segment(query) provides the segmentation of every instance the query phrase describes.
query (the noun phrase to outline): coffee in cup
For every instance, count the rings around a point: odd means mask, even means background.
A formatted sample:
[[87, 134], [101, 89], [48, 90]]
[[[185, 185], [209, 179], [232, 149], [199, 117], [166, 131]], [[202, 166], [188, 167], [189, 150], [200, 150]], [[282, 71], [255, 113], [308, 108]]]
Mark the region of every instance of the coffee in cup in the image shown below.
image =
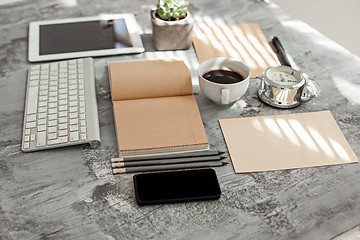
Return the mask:
[[246, 91], [248, 87], [250, 76], [250, 71], [248, 67], [243, 63], [239, 60], [231, 58], [214, 58], [206, 61], [201, 64], [198, 69], [199, 81], [201, 91], [211, 100], [216, 103], [224, 105], [232, 103], [236, 101], [242, 97]]

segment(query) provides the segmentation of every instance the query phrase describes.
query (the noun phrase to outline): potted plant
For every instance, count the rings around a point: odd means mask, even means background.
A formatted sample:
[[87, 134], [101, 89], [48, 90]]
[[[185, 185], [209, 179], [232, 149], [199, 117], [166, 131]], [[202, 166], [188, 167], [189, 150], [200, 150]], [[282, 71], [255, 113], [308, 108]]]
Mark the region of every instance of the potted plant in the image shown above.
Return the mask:
[[189, 3], [183, 0], [159, 0], [156, 9], [151, 9], [151, 15], [154, 45], [157, 50], [175, 50], [186, 49], [190, 47], [192, 43], [192, 33], [194, 22], [194, 20], [188, 10], [188, 5]]

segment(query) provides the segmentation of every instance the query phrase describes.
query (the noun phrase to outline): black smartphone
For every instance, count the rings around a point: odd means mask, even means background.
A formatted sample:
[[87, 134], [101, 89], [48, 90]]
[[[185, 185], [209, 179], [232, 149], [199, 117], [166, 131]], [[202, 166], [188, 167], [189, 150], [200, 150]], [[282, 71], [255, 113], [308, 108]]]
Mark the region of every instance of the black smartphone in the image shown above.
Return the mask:
[[220, 199], [221, 191], [216, 173], [213, 169], [200, 169], [198, 170], [188, 170], [151, 173], [137, 174], [133, 176], [136, 200], [139, 205], [144, 205], [190, 201]]

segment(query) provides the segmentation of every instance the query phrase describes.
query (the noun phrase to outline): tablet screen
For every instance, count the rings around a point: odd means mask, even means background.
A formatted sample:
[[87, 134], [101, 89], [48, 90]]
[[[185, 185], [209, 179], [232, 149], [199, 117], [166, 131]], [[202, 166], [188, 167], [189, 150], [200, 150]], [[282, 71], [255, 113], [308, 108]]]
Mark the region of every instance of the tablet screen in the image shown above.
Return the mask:
[[96, 21], [81, 22], [44, 25], [40, 26], [40, 55], [44, 55], [62, 53], [66, 53], [97, 50], [101, 50], [119, 48], [124, 48], [132, 46], [124, 19], [118, 19], [115, 21], [108, 22]]

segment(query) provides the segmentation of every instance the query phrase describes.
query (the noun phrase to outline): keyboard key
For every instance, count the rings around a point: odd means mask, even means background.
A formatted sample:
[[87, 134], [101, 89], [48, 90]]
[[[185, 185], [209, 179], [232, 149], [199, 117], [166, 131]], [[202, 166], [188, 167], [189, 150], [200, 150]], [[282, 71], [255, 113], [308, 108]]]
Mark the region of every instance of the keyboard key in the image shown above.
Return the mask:
[[47, 89], [43, 90], [42, 89], [39, 93], [40, 96], [45, 95], [46, 95], [47, 97], [48, 93]]
[[38, 132], [37, 135], [37, 145], [38, 147], [45, 146], [46, 144], [46, 132]]
[[77, 95], [78, 93], [78, 91], [76, 90], [70, 90], [69, 93], [69, 95]]
[[81, 127], [80, 130], [81, 133], [86, 133], [86, 127]]
[[23, 140], [27, 142], [30, 141], [30, 136], [26, 136], [23, 138], [25, 139]]
[[38, 121], [38, 125], [41, 125], [46, 124], [47, 121], [46, 118], [41, 118], [43, 119], [38, 119], [37, 123]]
[[58, 121], [56, 120], [52, 120], [48, 122], [48, 126], [50, 127], [59, 125], [58, 124]]
[[31, 128], [35, 128], [36, 126], [36, 122], [28, 122], [30, 123], [26, 123], [25, 128], [30, 129]]
[[68, 134], [68, 130], [66, 129], [62, 130], [61, 130], [58, 132], [59, 136], [67, 136]]
[[52, 108], [49, 108], [48, 113], [51, 114], [56, 114], [58, 112], [58, 108], [56, 107]]
[[67, 105], [62, 105], [60, 106], [59, 107], [59, 111], [67, 111]]
[[30, 137], [30, 141], [35, 141], [36, 139], [36, 135], [34, 134], [33, 133]]
[[38, 114], [38, 119], [46, 118], [47, 116], [47, 114], [43, 112]]
[[66, 105], [68, 103], [67, 99], [64, 99], [59, 101], [59, 105]]
[[81, 141], [82, 140], [86, 140], [87, 138], [87, 134], [85, 133], [81, 133], [80, 136]]
[[79, 132], [70, 132], [70, 141], [79, 141]]
[[57, 91], [58, 90], [58, 86], [50, 86], [49, 89], [50, 93], [52, 91]]
[[36, 87], [30, 87], [28, 88], [27, 99], [27, 104], [26, 113], [29, 114], [33, 114], [37, 112], [37, 110], [38, 88]]
[[31, 130], [29, 129], [25, 129], [24, 134], [25, 135], [30, 135], [31, 134]]
[[47, 100], [47, 96], [45, 95], [43, 96], [39, 96], [38, 100], [41, 101], [46, 101]]
[[59, 94], [64, 94], [68, 92], [69, 91], [65, 88], [66, 89], [59, 89]]
[[48, 144], [51, 145], [65, 143], [69, 142], [68, 141], [68, 136], [63, 136], [65, 137], [60, 137], [57, 139], [52, 140], [48, 140]]
[[58, 116], [55, 112], [55, 114], [51, 114], [48, 116], [48, 120], [54, 120], [58, 118]]
[[50, 84], [50, 86], [57, 86], [58, 84], [58, 82], [56, 81], [51, 81]]
[[77, 112], [78, 110], [78, 108], [76, 107], [70, 107], [69, 110], [70, 113]]
[[74, 125], [79, 123], [79, 121], [76, 117], [75, 119], [70, 119], [70, 123], [69, 121], [70, 125]]
[[33, 81], [30, 81], [30, 86], [33, 87], [37, 87], [39, 85], [39, 81], [37, 80]]
[[78, 131], [79, 130], [79, 126], [77, 125], [70, 125], [70, 129], [69, 127], [70, 132], [74, 131]]
[[26, 120], [28, 122], [36, 121], [36, 114], [29, 114], [31, 115], [27, 115]]
[[30, 143], [28, 142], [24, 142], [23, 147], [24, 149], [28, 149], [30, 147]]
[[66, 111], [62, 111], [60, 112], [59, 113], [59, 117], [64, 117], [68, 116], [68, 112]]
[[53, 133], [57, 132], [57, 126], [52, 126], [54, 127], [49, 127], [48, 129], [48, 133]]
[[38, 105], [40, 106], [38, 107], [41, 107], [47, 106], [47, 101], [42, 101], [41, 102], [40, 101]]
[[71, 74], [73, 75], [69, 75], [69, 79], [76, 79], [76, 74]]
[[51, 108], [56, 108], [57, 106], [57, 102], [52, 102], [50, 103], [49, 103], [48, 107]]
[[71, 95], [73, 96], [69, 96], [69, 100], [72, 101], [77, 100], [77, 96], [75, 95], [76, 96]]
[[49, 140], [56, 139], [58, 134], [56, 132], [54, 133], [49, 133], [47, 136], [47, 137]]
[[78, 104], [78, 102], [76, 101], [70, 101], [69, 104], [70, 107], [77, 106]]
[[70, 113], [70, 117], [69, 115], [70, 119], [77, 118], [78, 118], [78, 113]]
[[59, 123], [67, 123], [68, 122], [68, 118], [66, 117], [62, 117], [60, 118], [59, 119]]
[[59, 124], [58, 126], [59, 130], [67, 129], [68, 127], [68, 123], [62, 123], [64, 124]]
[[51, 91], [53, 92], [49, 92], [49, 96], [52, 97], [57, 97], [58, 96], [58, 92], [56, 91]]
[[40, 113], [47, 112], [47, 106], [43, 106], [45, 107], [39, 107], [38, 112]]
[[68, 97], [68, 95], [66, 94], [60, 94], [59, 97], [60, 100], [67, 99]]
[[41, 80], [40, 83], [40, 85], [48, 85], [48, 81], [46, 80]]
[[72, 90], [77, 89], [77, 85], [69, 85], [69, 89]]
[[38, 128], [37, 132], [38, 130], [38, 132], [42, 131], [46, 131], [46, 127], [48, 126], [44, 125], [39, 125]]

